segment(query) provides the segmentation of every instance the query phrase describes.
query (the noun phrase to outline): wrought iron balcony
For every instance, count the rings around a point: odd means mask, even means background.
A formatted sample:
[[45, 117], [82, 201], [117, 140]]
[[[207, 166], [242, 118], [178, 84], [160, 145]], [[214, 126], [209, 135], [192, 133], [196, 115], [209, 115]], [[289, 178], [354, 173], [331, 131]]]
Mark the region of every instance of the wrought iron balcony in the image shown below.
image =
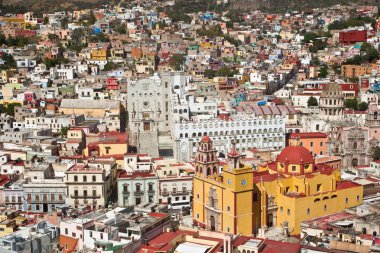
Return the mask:
[[144, 191], [135, 191], [134, 194], [135, 196], [139, 196], [144, 195]]
[[99, 198], [102, 196], [99, 194], [94, 195], [82, 194], [71, 194], [70, 197], [73, 198]]

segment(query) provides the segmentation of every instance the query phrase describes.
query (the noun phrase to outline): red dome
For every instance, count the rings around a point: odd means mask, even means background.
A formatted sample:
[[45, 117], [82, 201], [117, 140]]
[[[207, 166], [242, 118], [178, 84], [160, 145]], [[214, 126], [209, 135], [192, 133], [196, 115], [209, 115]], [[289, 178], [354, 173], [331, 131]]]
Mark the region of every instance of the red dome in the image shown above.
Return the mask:
[[314, 159], [312, 155], [309, 150], [304, 147], [300, 146], [287, 146], [289, 147], [285, 147], [277, 157], [276, 161], [279, 162], [291, 164], [305, 164], [314, 163]]
[[211, 143], [212, 141], [210, 137], [208, 136], [203, 136], [201, 140], [202, 143]]

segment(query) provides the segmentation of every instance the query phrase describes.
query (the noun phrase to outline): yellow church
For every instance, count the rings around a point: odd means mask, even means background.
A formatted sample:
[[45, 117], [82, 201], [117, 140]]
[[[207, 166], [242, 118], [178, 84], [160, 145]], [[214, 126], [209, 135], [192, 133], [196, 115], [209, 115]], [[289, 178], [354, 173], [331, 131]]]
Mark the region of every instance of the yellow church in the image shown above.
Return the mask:
[[234, 147], [227, 155], [227, 162], [219, 174], [219, 162], [217, 158], [217, 151], [213, 148], [212, 140], [206, 135], [200, 142], [195, 160], [196, 175], [193, 180], [193, 215], [194, 225], [205, 229], [219, 231], [226, 233], [249, 235], [256, 235], [265, 228], [275, 226], [284, 228], [291, 234], [295, 235], [300, 233], [300, 225], [302, 221], [342, 211], [346, 208], [353, 207], [362, 204], [363, 192], [363, 187], [355, 183], [347, 181], [341, 181], [339, 170], [336, 170], [325, 164], [316, 164], [314, 159], [309, 150], [301, 146], [289, 146], [283, 149], [274, 161], [255, 169], [240, 162], [240, 155]]

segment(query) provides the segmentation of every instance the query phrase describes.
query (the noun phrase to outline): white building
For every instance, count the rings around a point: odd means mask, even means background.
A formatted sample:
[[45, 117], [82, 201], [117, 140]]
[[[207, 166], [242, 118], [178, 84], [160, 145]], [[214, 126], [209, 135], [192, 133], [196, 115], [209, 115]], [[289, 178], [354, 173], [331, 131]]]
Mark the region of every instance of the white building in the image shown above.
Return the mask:
[[113, 158], [108, 159], [106, 158], [94, 158], [96, 159], [89, 160], [87, 164], [83, 163], [79, 163], [74, 165], [65, 172], [66, 174], [65, 180], [67, 187], [67, 195], [66, 204], [77, 207], [80, 206], [90, 206], [94, 209], [106, 207], [111, 199], [112, 190], [115, 186], [114, 184], [116, 176], [116, 164]]
[[293, 106], [300, 107], [308, 107], [308, 100], [311, 98], [309, 97], [313, 97], [317, 99], [318, 102], [321, 94], [296, 94], [291, 96]]
[[189, 161], [196, 153], [198, 143], [203, 136], [209, 136], [213, 138], [215, 147], [218, 152], [225, 154], [231, 149], [234, 140], [238, 151], [243, 153], [249, 149], [255, 148], [266, 149], [282, 149], [285, 145], [285, 127], [286, 115], [292, 112], [293, 108], [286, 106], [258, 106], [247, 106], [237, 114], [222, 118], [216, 118], [204, 120], [185, 120], [173, 122], [173, 138], [175, 142], [175, 158], [178, 160]]
[[195, 171], [194, 167], [188, 163], [178, 162], [173, 159], [169, 160], [159, 160], [155, 161], [155, 171], [159, 178], [159, 203], [170, 204], [173, 209], [180, 209], [183, 207], [190, 207], [193, 198], [192, 191], [193, 186], [192, 182]]
[[74, 79], [74, 73], [75, 75], [74, 69], [70, 68], [64, 68], [56, 67], [52, 67], [50, 70], [50, 78], [54, 80], [54, 79], [65, 80], [70, 80]]

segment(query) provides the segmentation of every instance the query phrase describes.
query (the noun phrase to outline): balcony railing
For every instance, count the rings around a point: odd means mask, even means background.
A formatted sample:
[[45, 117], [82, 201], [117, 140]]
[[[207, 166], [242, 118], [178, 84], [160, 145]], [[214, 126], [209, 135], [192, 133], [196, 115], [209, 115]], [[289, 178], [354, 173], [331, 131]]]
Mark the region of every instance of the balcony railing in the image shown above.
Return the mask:
[[4, 203], [8, 204], [17, 203], [17, 204], [22, 203], [24, 202], [21, 200], [8, 200], [10, 199], [4, 201], [6, 202]]
[[142, 191], [135, 191], [134, 194], [135, 196], [139, 196], [144, 195], [144, 192]]
[[154, 189], [150, 189], [149, 191], [148, 189], [148, 194], [154, 194], [155, 192], [155, 190]]
[[99, 194], [94, 195], [80, 194], [71, 194], [70, 197], [73, 198], [99, 198], [102, 196]]
[[60, 199], [62, 200], [58, 199], [51, 200], [47, 199], [43, 199], [35, 200], [27, 199], [27, 203], [50, 203], [48, 204], [53, 203], [61, 204], [66, 202], [64, 201], [66, 200]]
[[184, 191], [178, 191], [172, 192], [172, 195], [175, 196], [183, 195], [187, 195], [191, 192], [187, 190], [182, 190]]
[[123, 194], [125, 196], [129, 196], [130, 194], [130, 192], [128, 191], [123, 191], [122, 195]]

